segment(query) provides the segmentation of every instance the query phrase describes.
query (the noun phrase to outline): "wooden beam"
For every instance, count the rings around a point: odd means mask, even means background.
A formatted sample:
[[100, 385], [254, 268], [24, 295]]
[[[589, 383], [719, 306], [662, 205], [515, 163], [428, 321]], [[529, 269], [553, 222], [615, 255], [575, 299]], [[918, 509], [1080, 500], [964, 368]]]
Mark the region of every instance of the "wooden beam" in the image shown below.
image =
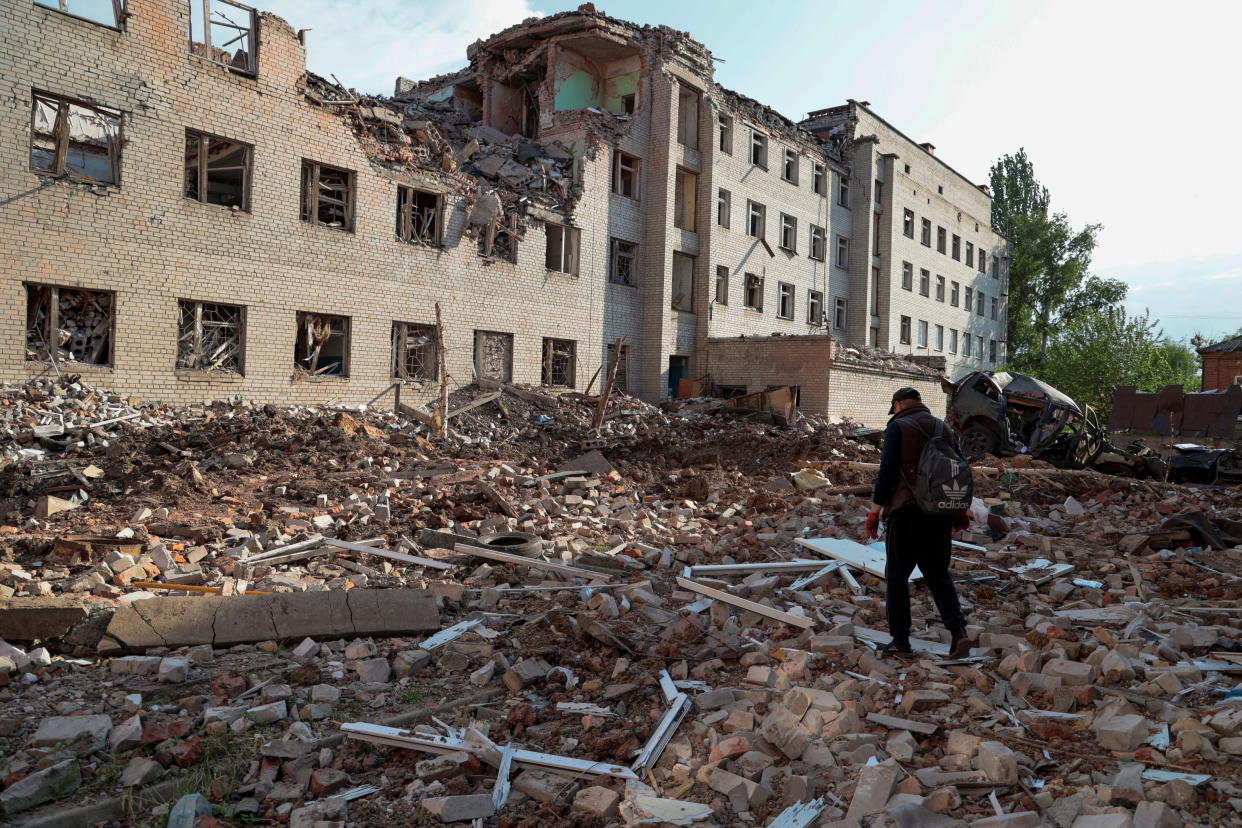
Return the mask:
[[807, 617], [794, 615], [767, 606], [759, 603], [735, 596], [729, 593], [706, 586], [682, 577], [677, 577], [676, 581], [678, 585], [684, 588], [747, 611], [753, 612], [773, 620], [779, 621], [803, 629], [807, 629], [813, 626], [813, 620]]
[[594, 580], [610, 581], [610, 578], [606, 575], [571, 566], [549, 562], [538, 559], [516, 555], [464, 544], [455, 544], [454, 551], [460, 552], [492, 560], [554, 572], [572, 577]]

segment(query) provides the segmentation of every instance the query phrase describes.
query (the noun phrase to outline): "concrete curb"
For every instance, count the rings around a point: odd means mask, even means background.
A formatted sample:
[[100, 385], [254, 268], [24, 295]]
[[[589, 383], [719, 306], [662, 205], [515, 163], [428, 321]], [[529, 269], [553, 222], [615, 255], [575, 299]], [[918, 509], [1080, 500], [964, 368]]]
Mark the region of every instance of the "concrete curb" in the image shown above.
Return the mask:
[[[124, 817], [124, 797], [114, 796], [102, 801], [83, 806], [56, 811], [11, 823], [17, 828], [75, 828]], [[391, 727], [399, 727], [415, 723], [436, 714], [466, 705], [485, 701], [501, 694], [501, 688], [494, 688], [432, 707], [410, 711], [377, 723]], [[148, 787], [135, 790], [134, 797], [144, 799], [152, 805], [171, 800], [181, 782], [181, 778], [173, 778]], [[345, 739], [345, 733], [337, 733], [319, 740], [316, 744], [316, 749], [336, 747]]]

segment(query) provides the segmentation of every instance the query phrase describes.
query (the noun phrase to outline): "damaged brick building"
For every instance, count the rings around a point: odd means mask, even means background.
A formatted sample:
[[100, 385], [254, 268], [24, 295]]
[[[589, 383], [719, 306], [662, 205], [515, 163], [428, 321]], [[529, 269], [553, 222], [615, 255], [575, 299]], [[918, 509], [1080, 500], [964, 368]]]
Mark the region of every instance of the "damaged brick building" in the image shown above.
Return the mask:
[[[0, 220], [13, 245], [0, 282], [0, 380], [17, 381], [50, 371], [79, 374], [94, 384], [175, 402], [236, 395], [261, 401], [365, 402], [400, 380], [415, 403], [477, 378], [585, 389], [616, 360], [618, 386], [651, 401], [676, 392], [680, 379], [706, 377], [727, 394], [796, 384], [807, 408], [867, 413], [881, 404], [845, 398], [894, 382], [936, 385], [925, 369], [899, 361], [867, 362], [866, 345], [922, 357], [946, 356], [951, 374], [1004, 361], [1004, 244], [987, 226], [987, 195], [858, 103], [818, 112], [801, 125], [714, 83], [712, 53], [685, 33], [615, 20], [588, 7], [520, 24], [473, 45], [460, 72], [421, 82], [398, 79], [393, 98], [363, 97], [306, 71], [306, 39], [282, 19], [227, 0], [117, 0], [111, 5], [59, 0], [0, 0], [10, 36], [1, 44], [6, 104], [0, 129]], [[932, 245], [913, 241], [912, 204], [938, 225], [940, 263], [923, 267]], [[917, 296], [906, 271], [937, 274], [934, 299], [926, 276]], [[957, 311], [960, 282], [967, 311]]]

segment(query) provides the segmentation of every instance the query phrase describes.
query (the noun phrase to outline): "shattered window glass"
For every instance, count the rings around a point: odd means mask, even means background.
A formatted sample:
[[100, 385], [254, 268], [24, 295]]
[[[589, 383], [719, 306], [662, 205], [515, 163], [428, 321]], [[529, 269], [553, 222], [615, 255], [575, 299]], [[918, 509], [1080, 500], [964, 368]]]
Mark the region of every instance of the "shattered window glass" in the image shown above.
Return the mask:
[[438, 194], [399, 185], [398, 190], [397, 225], [397, 235], [402, 241], [431, 246], [441, 246], [441, 198]]
[[304, 161], [302, 187], [302, 219], [309, 223], [330, 228], [353, 231], [353, 172]]
[[248, 195], [251, 166], [251, 146], [193, 131], [187, 130], [185, 150], [185, 197], [206, 203], [244, 210], [249, 210]]
[[105, 365], [111, 364], [111, 338], [113, 327], [114, 294], [110, 292], [27, 283], [27, 318], [26, 359], [37, 361], [58, 361]]
[[348, 376], [349, 325], [350, 321], [348, 317], [306, 312], [299, 312], [297, 316], [297, 330], [294, 359], [296, 371], [313, 376]]
[[617, 284], [631, 286], [636, 285], [637, 244], [617, 239], [612, 239], [612, 259], [609, 276], [610, 281]]
[[[257, 30], [257, 16], [254, 9], [231, 0], [190, 0], [191, 26], [190, 53], [209, 59], [239, 74], [256, 75], [255, 44], [255, 34]], [[205, 33], [203, 24], [204, 14], [209, 22]]]
[[112, 27], [120, 27], [123, 21], [125, 4], [123, 0], [34, 0], [37, 5], [58, 10], [89, 21]]
[[31, 159], [31, 168], [36, 171], [56, 175], [63, 175], [105, 183], [118, 183], [121, 136], [121, 114], [117, 112], [37, 92], [33, 97]]
[[243, 354], [243, 310], [241, 306], [181, 300], [179, 304], [180, 318], [176, 367], [187, 370], [241, 374]]

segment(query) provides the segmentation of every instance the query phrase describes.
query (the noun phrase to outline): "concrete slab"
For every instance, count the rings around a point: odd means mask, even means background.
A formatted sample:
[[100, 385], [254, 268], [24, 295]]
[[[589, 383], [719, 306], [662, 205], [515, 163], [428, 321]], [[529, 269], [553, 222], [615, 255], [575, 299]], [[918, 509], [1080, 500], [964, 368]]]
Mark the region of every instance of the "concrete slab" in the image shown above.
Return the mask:
[[20, 598], [0, 599], [0, 630], [5, 640], [26, 642], [58, 639], [65, 635], [78, 624], [86, 620], [89, 614], [85, 600], [78, 598], [50, 597], [24, 597]]

